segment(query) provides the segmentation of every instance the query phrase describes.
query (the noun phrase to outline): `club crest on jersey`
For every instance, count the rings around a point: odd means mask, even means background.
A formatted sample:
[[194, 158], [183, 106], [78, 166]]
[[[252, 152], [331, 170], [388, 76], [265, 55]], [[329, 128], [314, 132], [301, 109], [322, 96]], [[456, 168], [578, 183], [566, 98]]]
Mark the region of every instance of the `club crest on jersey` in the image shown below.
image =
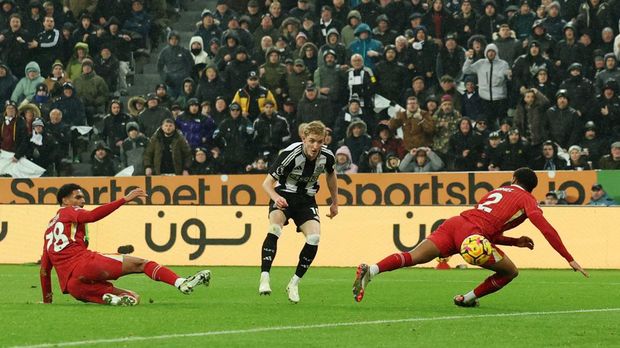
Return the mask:
[[283, 166], [279, 166], [278, 168], [277, 166], [276, 173], [279, 177], [280, 176], [284, 174], [284, 168]]

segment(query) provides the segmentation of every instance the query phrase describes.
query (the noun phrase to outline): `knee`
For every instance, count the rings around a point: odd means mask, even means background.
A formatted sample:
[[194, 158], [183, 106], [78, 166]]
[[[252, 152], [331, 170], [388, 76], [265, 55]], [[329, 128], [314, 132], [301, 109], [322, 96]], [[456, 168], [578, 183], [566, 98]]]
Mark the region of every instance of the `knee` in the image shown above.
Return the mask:
[[504, 276], [512, 280], [512, 279], [516, 278], [519, 274], [519, 270], [515, 267], [516, 268], [511, 269], [504, 274]]
[[282, 232], [282, 228], [280, 225], [276, 224], [271, 224], [269, 228], [269, 229], [268, 233], [272, 234], [279, 238], [281, 236]]
[[320, 241], [320, 235], [318, 234], [311, 234], [306, 236], [306, 243], [310, 245], [318, 246]]
[[136, 259], [138, 260], [134, 260], [132, 263], [133, 272], [139, 273], [144, 271], [146, 264], [150, 261], [143, 259]]

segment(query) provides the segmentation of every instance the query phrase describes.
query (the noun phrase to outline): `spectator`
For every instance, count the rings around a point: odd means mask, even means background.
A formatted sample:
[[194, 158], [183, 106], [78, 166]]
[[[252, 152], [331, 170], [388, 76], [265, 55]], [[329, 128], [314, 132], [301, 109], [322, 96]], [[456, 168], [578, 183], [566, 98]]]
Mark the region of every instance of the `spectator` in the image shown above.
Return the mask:
[[167, 87], [170, 91], [171, 96], [175, 98], [182, 93], [182, 83], [185, 78], [191, 76], [194, 60], [190, 51], [184, 48], [179, 45], [180, 37], [176, 31], [171, 31], [168, 36], [168, 45], [160, 52], [157, 63], [158, 72], [162, 81], [164, 81]]
[[195, 91], [195, 85], [194, 80], [190, 77], [186, 77], [183, 82], [183, 93], [177, 97], [173, 104], [177, 104], [183, 109], [187, 108], [189, 99], [196, 98]]
[[[512, 74], [507, 63], [501, 59], [497, 57], [497, 47], [493, 44], [488, 44], [484, 52], [486, 58], [473, 62], [474, 53], [472, 49], [468, 51], [468, 56], [463, 67], [463, 74], [477, 74], [478, 79], [480, 96], [483, 102], [483, 106], [491, 129], [496, 129], [498, 120], [505, 117], [507, 109], [507, 81]], [[492, 2], [487, 2], [485, 9], [494, 7], [488, 4]]]
[[579, 116], [588, 116], [589, 111], [593, 109], [593, 97], [595, 94], [594, 88], [592, 82], [588, 79], [582, 76], [582, 65], [579, 63], [573, 63], [568, 67], [569, 77], [562, 82], [559, 87], [560, 90], [564, 90], [567, 97], [573, 105]]
[[323, 65], [320, 65], [314, 73], [314, 78], [313, 80], [319, 90], [320, 94], [326, 96], [329, 101], [331, 102], [333, 111], [339, 109], [344, 84], [341, 72], [341, 67], [337, 65], [336, 60], [337, 55], [333, 50], [328, 49], [323, 52]]
[[222, 32], [219, 27], [215, 24], [214, 17], [212, 11], [208, 9], [204, 9], [201, 14], [201, 22], [197, 30], [194, 34], [194, 36], [200, 36], [204, 43], [208, 43], [215, 38], [219, 40], [222, 34]]
[[70, 80], [74, 80], [81, 75], [82, 71], [82, 63], [84, 59], [88, 58], [89, 52], [89, 47], [87, 43], [79, 42], [74, 45], [72, 58], [68, 62], [66, 71]]
[[391, 153], [387, 153], [384, 168], [384, 172], [389, 173], [396, 173], [400, 172], [399, 166], [401, 161], [399, 157], [394, 153], [389, 152]]
[[307, 13], [310, 13], [310, 5], [308, 4], [308, 0], [297, 0], [297, 6], [289, 11], [289, 16], [291, 16], [301, 20]]
[[5, 63], [0, 63], [0, 100], [9, 100], [15, 87], [18, 83], [18, 79], [13, 75], [9, 67]]
[[582, 149], [584, 153], [593, 164], [594, 168], [598, 168], [600, 158], [602, 157], [604, 152], [606, 152], [606, 141], [598, 136], [597, 132], [597, 128], [594, 122], [589, 121], [585, 124], [583, 133], [581, 140], [578, 144]]
[[388, 125], [384, 124], [380, 124], [377, 128], [376, 136], [372, 141], [371, 146], [379, 148], [386, 154], [390, 153], [396, 155], [399, 159], [403, 158], [407, 151], [406, 150], [403, 144], [403, 139], [395, 138], [392, 131]]
[[266, 100], [264, 104], [264, 110], [253, 123], [254, 133], [254, 147], [258, 155], [266, 159], [270, 163], [274, 161], [278, 155], [278, 151], [284, 148], [284, 144], [288, 142], [291, 136], [288, 123], [285, 118], [279, 115], [275, 109], [275, 102], [271, 100]]
[[161, 125], [150, 139], [144, 155], [144, 160], [145, 172], [147, 176], [164, 174], [181, 175], [189, 175], [188, 171], [192, 161], [191, 150], [190, 146], [180, 132], [176, 129], [174, 120], [167, 118], [162, 121]]
[[121, 94], [118, 91], [118, 84], [120, 73], [120, 62], [116, 57], [112, 55], [112, 52], [108, 46], [104, 45], [101, 49], [99, 54], [94, 59], [94, 69], [99, 76], [104, 80], [109, 92], [118, 96]]
[[14, 153], [13, 162], [16, 162], [23, 157], [26, 153], [28, 145], [28, 132], [25, 120], [17, 114], [17, 105], [12, 101], [7, 101], [5, 105], [4, 115], [2, 115], [0, 136], [1, 134], [0, 150]]
[[483, 112], [482, 101], [478, 92], [475, 81], [475, 78], [471, 76], [467, 76], [465, 79], [465, 89], [464, 93], [461, 98], [461, 111], [462, 115], [471, 119], [476, 120], [483, 119], [485, 116]]
[[617, 204], [614, 199], [607, 194], [604, 190], [602, 185], [597, 183], [592, 186], [591, 191], [591, 197], [590, 201], [587, 205], [596, 206], [616, 206]]
[[361, 160], [362, 154], [370, 149], [372, 143], [371, 138], [367, 133], [367, 128], [365, 122], [361, 120], [355, 120], [350, 123], [347, 129], [346, 137], [341, 142], [340, 146], [344, 145], [348, 147], [351, 152], [351, 158], [353, 163], [359, 166]]
[[276, 41], [279, 35], [277, 28], [273, 24], [271, 14], [267, 13], [262, 15], [260, 25], [257, 29], [253, 31], [254, 42], [254, 46], [259, 46], [262, 40], [266, 36], [270, 36], [272, 43]]
[[[509, 19], [510, 28], [514, 29], [517, 35], [516, 36], [519, 40], [523, 40], [527, 38], [530, 34], [531, 28], [535, 20], [536, 16], [532, 10], [530, 5], [529, 0], [521, 0], [519, 10], [516, 14]], [[503, 56], [502, 59], [507, 60]]]
[[146, 103], [146, 99], [144, 97], [140, 96], [134, 96], [129, 99], [127, 103], [128, 107], [128, 112], [132, 119], [137, 120], [138, 115], [143, 111], [145, 110]]
[[433, 137], [433, 141], [432, 143], [435, 150], [440, 156], [444, 156], [448, 155], [450, 137], [459, 130], [459, 123], [462, 117], [460, 113], [454, 109], [451, 97], [449, 96], [443, 96], [441, 102], [441, 107], [432, 117], [434, 128]]
[[22, 75], [25, 70], [27, 63], [31, 61], [32, 32], [30, 33], [22, 27], [22, 23], [21, 16], [17, 13], [12, 13], [9, 17], [9, 27], [0, 32], [0, 61], [5, 62], [12, 72], [20, 79], [26, 75]]
[[585, 47], [581, 43], [577, 41], [577, 30], [571, 21], [563, 27], [563, 38], [558, 43], [555, 48], [552, 56], [554, 61], [555, 66], [558, 71], [558, 75], [562, 78], [566, 78], [567, 73], [566, 73], [569, 66], [574, 63], [587, 64], [589, 60], [586, 56]]
[[436, 70], [436, 76], [450, 76], [456, 81], [461, 81], [462, 77], [462, 67], [465, 60], [465, 52], [464, 48], [458, 45], [456, 40], [456, 36], [452, 34], [448, 34], [445, 39], [445, 43], [437, 55], [435, 72]]
[[402, 126], [403, 134], [403, 143], [405, 150], [409, 151], [414, 148], [430, 146], [433, 142], [433, 135], [435, 131], [435, 123], [431, 115], [427, 112], [421, 109], [419, 105], [416, 97], [412, 96], [407, 98], [406, 109], [398, 112], [395, 117], [389, 120], [389, 126], [392, 131], [395, 131]]
[[193, 160], [189, 170], [189, 175], [203, 175], [216, 174], [221, 173], [220, 163], [219, 158], [219, 151], [215, 150], [209, 151], [203, 147], [199, 147], [193, 150]]
[[41, 114], [40, 110], [36, 105], [32, 103], [23, 104], [18, 107], [18, 117], [24, 118], [28, 136], [31, 136], [33, 132], [33, 128], [32, 124], [35, 118], [40, 118]]
[[88, 124], [93, 125], [95, 121], [95, 115], [100, 115], [104, 113], [106, 103], [109, 96], [109, 91], [106, 83], [93, 69], [93, 61], [89, 58], [85, 58], [82, 62], [82, 75], [75, 78], [74, 82], [75, 88], [77, 92], [77, 96], [82, 99], [86, 113]]
[[201, 36], [194, 36], [190, 39], [189, 46], [190, 53], [193, 59], [193, 65], [192, 70], [190, 76], [194, 79], [198, 79], [199, 75], [206, 67], [211, 65], [214, 63], [212, 59], [204, 49], [204, 44], [203, 40]]
[[124, 168], [131, 166], [133, 166], [134, 170], [133, 175], [138, 176], [145, 174], [144, 163], [144, 154], [149, 142], [149, 139], [139, 132], [139, 126], [137, 122], [131, 121], [126, 124], [126, 132], [127, 136], [123, 141], [121, 148], [121, 163]]
[[27, 144], [26, 157], [31, 161], [43, 168], [47, 170], [44, 175], [49, 175], [52, 163], [54, 149], [53, 146], [53, 140], [50, 134], [44, 131], [44, 123], [42, 119], [38, 118], [32, 122], [32, 133]]
[[321, 46], [318, 53], [319, 60], [318, 64], [319, 68], [325, 66], [325, 52], [331, 50], [335, 58], [334, 63], [336, 65], [346, 65], [347, 61], [348, 53], [346, 46], [340, 42], [340, 34], [336, 28], [330, 28], [327, 33], [326, 43]]
[[342, 43], [348, 48], [356, 39], [355, 32], [359, 25], [362, 24], [362, 18], [360, 12], [356, 10], [351, 10], [347, 15], [347, 25], [342, 28], [341, 33], [342, 39]]
[[138, 51], [142, 51], [146, 53], [149, 53], [147, 44], [149, 43], [151, 30], [154, 25], [152, 16], [144, 10], [143, 0], [131, 0], [131, 10], [128, 17], [123, 24], [123, 29], [140, 35], [142, 39], [137, 43]]
[[442, 170], [444, 166], [444, 164], [440, 157], [428, 147], [412, 148], [404, 157], [400, 163], [399, 168], [400, 172], [434, 172]]
[[103, 126], [102, 135], [104, 140], [107, 141], [107, 146], [112, 155], [119, 156], [122, 148], [123, 142], [127, 135], [126, 125], [131, 121], [131, 117], [123, 112], [123, 105], [121, 101], [115, 99], [111, 101], [109, 108], [110, 108], [110, 112], [105, 117], [103, 121]]
[[473, 34], [475, 30], [478, 19], [478, 14], [473, 9], [471, 0], [463, 0], [460, 5], [460, 11], [454, 13], [454, 17], [455, 19], [454, 24], [457, 31], [457, 36], [459, 45], [463, 46], [467, 45], [469, 39]]
[[554, 39], [550, 35], [546, 33], [545, 28], [543, 24], [543, 19], [537, 19], [532, 26], [531, 34], [526, 40], [528, 44], [534, 41], [539, 42], [540, 46], [540, 54], [546, 58], [552, 56], [556, 43]]
[[[61, 110], [55, 108], [51, 110], [49, 115], [50, 121], [46, 128], [46, 132], [48, 132], [53, 140], [53, 146], [54, 150], [52, 158], [53, 158], [55, 173], [57, 177], [67, 173], [65, 173], [66, 166], [64, 165], [62, 160], [68, 157], [69, 153], [69, 144], [72, 143], [72, 136], [70, 126], [62, 121], [63, 119], [63, 114]], [[68, 170], [69, 174], [70, 170]]]
[[[232, 101], [239, 104], [242, 109], [242, 116], [248, 118], [252, 123], [258, 116], [258, 115], [264, 111], [264, 104], [266, 100], [276, 101], [271, 91], [260, 85], [259, 76], [256, 71], [250, 71], [247, 76], [247, 82], [245, 86], [237, 91]], [[274, 108], [277, 110], [277, 103]]]
[[165, 119], [172, 118], [172, 115], [168, 109], [159, 106], [159, 99], [156, 94], [150, 92], [147, 98], [147, 108], [140, 113], [138, 117], [138, 123], [141, 129], [145, 136], [152, 140], [151, 138], [162, 123]]
[[[349, 98], [354, 94], [357, 94], [360, 98], [360, 106], [367, 111], [371, 111], [373, 107], [372, 98], [376, 89], [376, 78], [372, 70], [364, 65], [362, 56], [358, 54], [353, 54], [351, 57], [351, 67], [347, 71], [348, 90]], [[369, 125], [369, 127], [374, 127], [374, 125]]]
[[229, 33], [234, 33], [239, 40], [239, 44], [244, 46], [251, 52], [254, 48], [254, 43], [252, 35], [248, 31], [248, 30], [240, 26], [240, 19], [236, 16], [234, 16], [229, 19], [227, 24], [227, 28], [222, 35], [225, 36]]
[[130, 62], [132, 59], [132, 47], [135, 43], [136, 35], [126, 30], [120, 30], [121, 23], [115, 16], [111, 16], [105, 25], [107, 31], [101, 39], [101, 47], [108, 47], [114, 56], [119, 62], [118, 89], [121, 95], [126, 95], [128, 86], [127, 83], [127, 76], [130, 71]]
[[91, 176], [114, 176], [116, 172], [114, 168], [114, 163], [112, 159], [112, 154], [109, 147], [103, 142], [98, 142], [96, 146], [91, 155], [92, 160], [91, 163]]
[[478, 162], [482, 152], [483, 144], [482, 138], [473, 131], [471, 121], [467, 118], [462, 118], [459, 122], [459, 130], [450, 137], [448, 145], [449, 147], [449, 156], [448, 169], [452, 169], [458, 171], [471, 171], [476, 170]]
[[607, 2], [599, 0], [585, 0], [579, 8], [579, 13], [576, 18], [576, 22], [579, 28], [583, 29], [588, 29], [594, 32], [600, 33], [603, 28], [612, 26], [612, 20], [611, 16], [612, 14]]
[[316, 25], [316, 21], [312, 13], [306, 13], [302, 18], [301, 22], [300, 33], [303, 33], [309, 41], [305, 43], [313, 43], [324, 42], [325, 38], [321, 34], [320, 28]]
[[[291, 137], [287, 143], [287, 146], [294, 142], [300, 141], [300, 138], [298, 138], [298, 130], [297, 132], [298, 127], [296, 119], [296, 114], [297, 116], [295, 104], [289, 97], [284, 102], [282, 107], [281, 116], [284, 117], [289, 125], [289, 132], [291, 135]], [[331, 137], [331, 131], [330, 134]]]
[[550, 171], [563, 170], [567, 167], [566, 163], [563, 159], [559, 158], [557, 154], [558, 150], [557, 145], [551, 141], [545, 141], [542, 146], [542, 150], [540, 155], [534, 159], [530, 167], [535, 170], [546, 170]]
[[603, 137], [612, 139], [620, 134], [620, 99], [617, 95], [618, 87], [616, 80], [610, 79], [605, 82], [602, 88], [602, 93], [596, 97], [596, 109], [590, 113], [595, 117], [592, 117], [599, 126], [600, 130], [599, 135]]
[[62, 121], [69, 126], [81, 126], [86, 125], [86, 115], [84, 105], [75, 92], [75, 86], [70, 82], [65, 82], [62, 87], [62, 94], [51, 106], [52, 109], [58, 109], [62, 114]]
[[308, 123], [312, 121], [319, 120], [323, 122], [327, 127], [332, 128], [334, 124], [334, 119], [330, 103], [326, 98], [319, 94], [316, 85], [309, 81], [306, 86], [304, 97], [299, 102], [297, 110], [296, 124]]
[[293, 71], [287, 74], [287, 84], [289, 97], [295, 102], [299, 102], [304, 95], [305, 87], [308, 81], [312, 79], [311, 75], [306, 69], [304, 62], [300, 59], [296, 59], [294, 62]]
[[25, 104], [22, 103], [22, 105], [29, 105], [36, 106], [36, 108], [44, 119], [48, 119], [49, 111], [51, 110], [52, 100], [49, 95], [46, 84], [42, 83], [37, 86], [36, 93], [32, 99], [31, 103]]
[[477, 163], [477, 170], [481, 170], [496, 171], [500, 169], [496, 165], [501, 154], [499, 152], [499, 147], [501, 143], [501, 139], [499, 133], [497, 131], [489, 133], [487, 142], [484, 146], [480, 157]]
[[396, 60], [396, 50], [395, 46], [390, 44], [384, 47], [384, 57], [385, 59], [377, 64], [375, 69], [377, 76], [377, 93], [392, 101], [397, 101], [405, 86], [405, 82], [408, 75], [406, 67], [401, 63]]
[[540, 68], [547, 68], [548, 74], [553, 65], [548, 59], [544, 58], [541, 52], [541, 46], [539, 42], [534, 40], [529, 42], [528, 50], [527, 53], [520, 56], [515, 60], [512, 71], [513, 80], [515, 88], [523, 94], [524, 90], [535, 83], [536, 79], [536, 74]]
[[401, 96], [400, 102], [405, 105], [406, 105], [408, 97], [412, 96], [416, 97], [422, 108], [426, 110], [425, 102], [428, 96], [428, 92], [426, 88], [425, 79], [421, 76], [416, 76], [412, 78], [411, 87], [406, 89]]
[[229, 113], [228, 106], [225, 100], [222, 96], [218, 96], [213, 104], [214, 106], [211, 110], [211, 115], [215, 121], [216, 125], [219, 125], [224, 119], [228, 117]]
[[605, 155], [600, 159], [599, 164], [599, 169], [616, 170], [620, 169], [620, 141], [615, 141], [617, 142], [612, 143], [610, 153]]
[[43, 77], [40, 76], [40, 70], [39, 65], [34, 61], [30, 61], [26, 66], [24, 71], [26, 76], [20, 79], [12, 93], [11, 100], [17, 102], [15, 103], [20, 103], [24, 100], [30, 101], [34, 96], [36, 92], [36, 86], [45, 81]]
[[363, 61], [363, 66], [373, 70], [375, 63], [379, 61], [383, 49], [381, 42], [372, 38], [370, 27], [365, 23], [361, 23], [355, 30], [355, 35], [357, 39], [350, 44], [349, 49], [352, 55], [360, 55]]
[[175, 119], [176, 127], [186, 139], [192, 149], [195, 149], [199, 147], [211, 147], [216, 126], [215, 121], [209, 116], [201, 115], [200, 104], [197, 98], [192, 98], [188, 100], [186, 110]]
[[461, 110], [462, 106], [461, 99], [461, 94], [457, 90], [455, 80], [452, 76], [448, 75], [440, 76], [439, 82], [439, 86], [436, 86], [434, 94], [440, 96], [445, 96], [447, 95], [451, 97], [454, 110]]
[[287, 75], [286, 66], [281, 63], [281, 59], [280, 52], [275, 48], [269, 48], [265, 54], [267, 62], [259, 67], [260, 84], [274, 93], [276, 97], [280, 99], [286, 89], [286, 83]]
[[530, 155], [530, 148], [525, 142], [521, 140], [519, 130], [515, 128], [508, 131], [507, 141], [505, 141], [499, 145], [497, 150], [498, 156], [496, 159], [491, 159], [489, 170], [494, 170], [511, 171], [523, 167], [528, 166]]
[[436, 60], [438, 52], [438, 48], [434, 41], [429, 39], [427, 36], [426, 28], [422, 26], [419, 26], [413, 29], [414, 41], [409, 50], [409, 57], [407, 64], [414, 76], [423, 76], [425, 79], [425, 84], [430, 87], [433, 87], [436, 83], [435, 71], [436, 67]]
[[[234, 60], [228, 63], [224, 71], [224, 79], [227, 84], [227, 92], [232, 96], [244, 87], [243, 81], [253, 72], [256, 73], [257, 69], [256, 65], [249, 60], [246, 48], [240, 45], [235, 52], [234, 56]], [[258, 74], [256, 80], [258, 83]]]
[[578, 113], [576, 110], [569, 106], [569, 95], [567, 90], [561, 89], [556, 94], [556, 104], [548, 109], [546, 113], [546, 121], [543, 127], [548, 134], [550, 140], [566, 150], [569, 146], [578, 142], [581, 131], [581, 124]]
[[394, 43], [398, 33], [391, 29], [390, 25], [390, 21], [387, 15], [383, 14], [378, 16], [376, 22], [377, 26], [373, 28], [372, 32], [373, 38], [380, 42], [382, 46], [386, 46]]
[[555, 40], [557, 41], [561, 40], [566, 23], [567, 24], [565, 20], [561, 18], [560, 14], [561, 6], [558, 1], [554, 1], [547, 6], [547, 14], [543, 22], [543, 26], [548, 34]]
[[354, 9], [358, 11], [361, 15], [361, 19], [363, 23], [375, 23], [378, 16], [382, 14], [382, 10], [380, 6], [375, 2], [370, 0], [360, 0], [358, 4]]
[[45, 80], [45, 84], [49, 93], [50, 97], [54, 99], [60, 97], [62, 94], [64, 82], [71, 82], [68, 78], [64, 70], [64, 65], [61, 61], [57, 60], [52, 64], [52, 71], [50, 76]]
[[547, 206], [553, 206], [558, 205], [559, 201], [557, 193], [554, 191], [550, 191], [546, 194], [545, 198], [546, 199], [540, 203]]
[[362, 109], [360, 105], [360, 99], [355, 93], [350, 99], [348, 105], [342, 108], [339, 113], [335, 122], [334, 135], [338, 141], [343, 140], [346, 136], [346, 131], [351, 122], [357, 119], [359, 119], [365, 122], [371, 116], [367, 116]]
[[453, 30], [454, 26], [453, 18], [447, 9], [445, 9], [442, 0], [434, 0], [428, 3], [430, 8], [423, 18], [423, 25], [429, 30], [430, 34], [437, 42], [437, 44], [441, 45], [447, 34]]
[[476, 121], [472, 121], [473, 125], [473, 132], [482, 137], [482, 139], [487, 139], [488, 135], [492, 132], [488, 129], [488, 125], [486, 119], [481, 119]]
[[312, 76], [316, 70], [318, 66], [318, 49], [316, 45], [312, 42], [308, 42], [303, 44], [299, 52], [299, 58], [302, 59], [308, 71]]
[[229, 108], [230, 116], [220, 123], [214, 134], [214, 142], [223, 152], [223, 159], [222, 164], [224, 173], [231, 174], [236, 174], [243, 173], [247, 164], [251, 162], [253, 150], [251, 149], [254, 130], [252, 124], [247, 118], [241, 115], [241, 107], [237, 102], [232, 102]]
[[605, 65], [605, 69], [597, 73], [595, 77], [595, 87], [597, 93], [601, 93], [604, 85], [611, 79], [615, 81], [620, 81], [620, 69], [618, 69], [616, 56], [612, 53], [608, 53], [604, 55]]
[[528, 139], [531, 146], [535, 147], [539, 146], [542, 142], [548, 138], [545, 118], [547, 117], [545, 113], [548, 107], [549, 101], [546, 97], [535, 88], [527, 89], [526, 90], [517, 106], [514, 118], [514, 124], [517, 129], [523, 130], [522, 135], [527, 139]]
[[385, 153], [381, 149], [373, 147], [368, 150], [368, 151], [363, 153], [361, 160], [360, 158], [359, 171], [361, 173], [382, 173], [386, 172], [385, 161]]
[[497, 5], [494, 0], [486, 0], [483, 4], [484, 12], [478, 20], [476, 24], [475, 32], [483, 35], [487, 42], [491, 42], [493, 33], [498, 31], [500, 25], [507, 22], [506, 21], [505, 17], [498, 13]]
[[59, 57], [62, 39], [60, 31], [55, 28], [54, 18], [50, 16], [45, 16], [42, 29], [44, 31], [37, 32], [38, 34], [36, 38], [33, 42], [33, 46], [39, 49], [35, 51], [37, 60], [41, 67], [41, 76], [48, 76], [52, 67], [53, 62]]
[[566, 169], [569, 170], [575, 170], [579, 171], [586, 170], [592, 170], [592, 162], [587, 160], [587, 158], [584, 153], [581, 147], [577, 145], [573, 145], [568, 149], [569, 159], [569, 163]]
[[536, 73], [535, 77], [536, 79], [530, 87], [535, 88], [546, 97], [550, 101], [555, 99], [555, 95], [557, 91], [557, 86], [549, 77], [548, 72], [546, 67], [540, 67]]
[[358, 166], [353, 163], [351, 156], [351, 152], [347, 146], [342, 146], [338, 148], [335, 155], [336, 157], [336, 162], [334, 168], [337, 174], [353, 174], [358, 172]]
[[226, 92], [226, 87], [224, 82], [220, 76], [216, 67], [212, 65], [210, 65], [203, 71], [198, 80], [198, 85], [196, 93], [196, 97], [202, 102], [207, 101], [214, 105], [216, 100], [218, 96], [223, 96]]

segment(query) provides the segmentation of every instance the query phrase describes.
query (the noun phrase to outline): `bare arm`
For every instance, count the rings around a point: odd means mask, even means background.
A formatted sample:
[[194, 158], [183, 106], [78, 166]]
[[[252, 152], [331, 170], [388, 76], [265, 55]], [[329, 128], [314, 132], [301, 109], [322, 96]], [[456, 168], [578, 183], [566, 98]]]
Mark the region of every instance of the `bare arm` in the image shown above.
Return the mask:
[[277, 193], [274, 188], [276, 181], [274, 177], [268, 174], [263, 182], [262, 186], [265, 191], [269, 196], [271, 200], [275, 202], [277, 208], [282, 209], [288, 207], [288, 204], [285, 198], [284, 198]]
[[330, 196], [332, 201], [330, 208], [330, 213], [326, 215], [330, 218], [335, 217], [338, 213], [338, 199], [337, 192], [338, 194], [337, 180], [337, 176], [335, 171], [330, 172], [332, 173], [327, 173], [327, 184], [330, 192]]

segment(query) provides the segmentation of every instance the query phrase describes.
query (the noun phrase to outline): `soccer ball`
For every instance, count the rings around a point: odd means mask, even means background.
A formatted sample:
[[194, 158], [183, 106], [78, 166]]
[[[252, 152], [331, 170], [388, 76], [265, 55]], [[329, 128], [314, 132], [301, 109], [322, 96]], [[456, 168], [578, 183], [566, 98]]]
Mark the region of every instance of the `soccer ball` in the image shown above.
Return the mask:
[[475, 234], [468, 237], [462, 242], [460, 252], [461, 255], [466, 262], [470, 264], [479, 266], [487, 262], [492, 254], [493, 248], [490, 242], [485, 237], [480, 235]]

